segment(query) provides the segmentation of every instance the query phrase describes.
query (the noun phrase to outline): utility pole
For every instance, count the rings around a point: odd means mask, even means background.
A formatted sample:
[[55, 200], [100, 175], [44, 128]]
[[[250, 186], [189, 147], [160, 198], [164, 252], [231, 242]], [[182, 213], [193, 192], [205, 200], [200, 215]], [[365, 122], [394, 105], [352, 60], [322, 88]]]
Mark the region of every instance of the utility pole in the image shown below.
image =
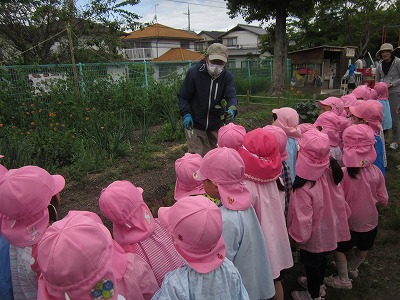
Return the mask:
[[189, 3], [188, 5], [188, 9], [187, 13], [183, 13], [183, 14], [188, 16], [188, 31], [190, 34], [191, 29], [190, 31], [190, 16]]

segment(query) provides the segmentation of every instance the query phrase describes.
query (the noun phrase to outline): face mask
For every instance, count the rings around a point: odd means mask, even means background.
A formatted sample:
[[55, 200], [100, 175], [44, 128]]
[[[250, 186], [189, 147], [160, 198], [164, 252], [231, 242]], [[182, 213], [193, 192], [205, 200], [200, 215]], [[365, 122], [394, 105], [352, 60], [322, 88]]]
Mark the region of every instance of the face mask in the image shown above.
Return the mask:
[[207, 67], [208, 73], [212, 76], [216, 77], [216, 76], [220, 75], [224, 68], [224, 66], [208, 63], [207, 62]]

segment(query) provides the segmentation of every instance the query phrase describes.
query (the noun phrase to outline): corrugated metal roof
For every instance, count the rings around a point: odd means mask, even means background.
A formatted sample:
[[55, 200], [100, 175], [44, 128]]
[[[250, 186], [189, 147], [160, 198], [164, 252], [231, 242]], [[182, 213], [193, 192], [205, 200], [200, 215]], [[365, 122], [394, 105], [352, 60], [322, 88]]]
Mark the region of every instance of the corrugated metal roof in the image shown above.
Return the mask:
[[170, 39], [199, 40], [203, 39], [201, 37], [195, 34], [188, 33], [187, 31], [176, 29], [160, 24], [156, 24], [145, 27], [144, 29], [131, 32], [131, 33], [123, 39], [155, 39], [153, 38], [162, 39]]
[[189, 60], [194, 61], [198, 61], [204, 58], [204, 54], [186, 49], [182, 48], [172, 48], [162, 55], [159, 57], [152, 60], [156, 62], [167, 61], [185, 61]]

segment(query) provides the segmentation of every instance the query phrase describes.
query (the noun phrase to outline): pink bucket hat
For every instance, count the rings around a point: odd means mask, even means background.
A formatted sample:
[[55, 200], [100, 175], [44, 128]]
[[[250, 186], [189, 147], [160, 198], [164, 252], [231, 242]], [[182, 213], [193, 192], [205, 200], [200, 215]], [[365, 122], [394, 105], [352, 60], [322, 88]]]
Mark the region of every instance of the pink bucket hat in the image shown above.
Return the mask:
[[203, 183], [197, 180], [192, 175], [199, 169], [202, 159], [201, 155], [197, 154], [185, 153], [185, 155], [175, 161], [175, 165], [176, 181], [174, 193], [174, 199], [178, 200], [183, 197], [197, 195], [205, 193]]
[[204, 180], [208, 179], [214, 182], [218, 187], [218, 191], [220, 195], [220, 200], [223, 206], [229, 209], [239, 211], [248, 209], [251, 205], [251, 197], [250, 193], [243, 183], [245, 171], [245, 165], [241, 157], [237, 151], [231, 148], [222, 147], [213, 149], [204, 156], [199, 169], [193, 176], [198, 180], [204, 181]]
[[[0, 180], [8, 170], [2, 165], [0, 163]], [[0, 155], [0, 159], [3, 158], [5, 157], [2, 155]]]
[[343, 152], [343, 162], [346, 167], [365, 167], [370, 165], [376, 160], [377, 156], [376, 151], [374, 146], [375, 144], [374, 132], [373, 132], [372, 128], [367, 125], [363, 124], [353, 125], [349, 127], [344, 131], [343, 136], [344, 147]]
[[247, 133], [245, 137], [244, 144], [240, 150], [239, 148], [239, 153], [243, 160], [245, 165], [245, 177], [253, 182], [264, 183], [274, 181], [279, 177], [282, 171], [282, 161], [280, 156], [278, 143], [273, 133], [270, 132], [261, 128], [258, 128]]
[[282, 107], [284, 108], [274, 109], [273, 108], [272, 113], [277, 114], [277, 119], [271, 124], [277, 126], [283, 129], [288, 137], [294, 138], [297, 139], [301, 137], [301, 132], [299, 126], [299, 116], [296, 110], [292, 108], [288, 107]]
[[352, 95], [353, 95], [359, 100], [366, 100], [371, 99], [371, 89], [366, 85], [360, 85], [354, 89], [351, 94]]
[[307, 131], [313, 128], [314, 128], [313, 124], [309, 123], [301, 123], [299, 126], [302, 134]]
[[244, 138], [246, 131], [244, 127], [240, 125], [237, 125], [233, 123], [230, 123], [226, 125], [221, 127], [218, 131], [218, 147], [225, 147], [232, 148], [236, 150], [237, 150], [242, 146]]
[[377, 92], [378, 96], [377, 100], [388, 100], [388, 87], [387, 83], [383, 82], [377, 82], [374, 87], [374, 90]]
[[221, 266], [226, 255], [226, 250], [222, 234], [222, 215], [220, 210], [217, 205], [204, 196], [198, 195], [199, 196], [185, 197], [176, 202], [172, 207], [161, 207], [158, 212], [159, 219], [162, 225], [172, 236], [176, 250], [194, 270], [200, 273], [208, 273]]
[[324, 100], [322, 100], [318, 102], [318, 106], [324, 105], [328, 106], [332, 108], [332, 112], [339, 116], [342, 115], [344, 109], [344, 105], [342, 100], [340, 98], [334, 97], [329, 97]]
[[[268, 126], [264, 126], [263, 129], [273, 133], [277, 141], [279, 146], [279, 150], [282, 162], [288, 159], [288, 156], [286, 148], [287, 141], [287, 137], [285, 131], [284, 133], [283, 129], [277, 126], [271, 125], [266, 125]], [[300, 126], [301, 129], [301, 123], [299, 126]]]
[[50, 300], [55, 298], [91, 300], [96, 299], [117, 299], [119, 292], [118, 283], [124, 276], [127, 265], [127, 256], [122, 247], [112, 240], [111, 234], [106, 227], [88, 214], [73, 213], [68, 215], [63, 219], [52, 224], [48, 229], [38, 245], [38, 263], [42, 273], [39, 279], [38, 299]]
[[378, 94], [376, 90], [374, 89], [370, 89], [370, 99], [374, 100], [378, 100]]
[[380, 131], [383, 115], [383, 105], [379, 102], [375, 100], [368, 100], [366, 101], [360, 101], [355, 105], [350, 108], [350, 112], [355, 116], [359, 118], [363, 119], [368, 122], [368, 125], [375, 131]]
[[321, 126], [322, 128], [321, 132], [322, 132], [328, 135], [330, 142], [330, 146], [335, 147], [339, 145], [340, 141], [340, 130], [342, 122], [341, 118], [333, 112], [331, 111], [327, 111], [321, 114], [320, 114], [316, 121], [314, 122], [314, 126], [317, 127], [317, 126]]
[[314, 181], [321, 177], [329, 165], [330, 145], [329, 139], [326, 134], [321, 132], [316, 129], [312, 129], [304, 133], [299, 142], [299, 150], [297, 159], [296, 164], [296, 174], [300, 177], [304, 179]]
[[143, 189], [136, 187], [129, 181], [115, 181], [106, 188], [102, 190], [99, 201], [100, 212], [113, 223], [113, 231], [114, 239], [122, 246], [130, 245], [145, 240], [153, 233], [155, 224], [154, 219], [150, 210], [143, 200], [142, 193], [143, 193]]
[[341, 98], [343, 102], [344, 106], [344, 108], [347, 108], [353, 105], [357, 102], [357, 97], [355, 95], [351, 94], [345, 94], [347, 95], [343, 95]]
[[0, 213], [4, 216], [2, 219], [1, 229], [2, 233], [12, 245], [20, 247], [32, 246], [40, 240], [49, 224], [49, 214], [47, 208], [53, 196], [60, 192], [65, 187], [65, 179], [60, 175], [51, 175], [45, 170], [36, 166], [25, 166], [18, 169], [10, 169], [0, 180], [0, 193], [1, 197], [0, 204]]

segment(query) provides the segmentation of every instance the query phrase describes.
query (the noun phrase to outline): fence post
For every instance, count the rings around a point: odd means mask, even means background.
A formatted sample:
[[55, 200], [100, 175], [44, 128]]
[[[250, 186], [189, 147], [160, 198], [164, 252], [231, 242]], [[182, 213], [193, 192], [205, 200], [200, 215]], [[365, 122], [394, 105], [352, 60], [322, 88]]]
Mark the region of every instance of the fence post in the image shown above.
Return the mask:
[[249, 105], [250, 103], [250, 90], [247, 90], [246, 99], [246, 105]]
[[248, 78], [249, 90], [251, 90], [251, 74], [250, 65], [250, 61], [251, 60], [247, 59], [247, 64]]
[[83, 64], [79, 62], [78, 64], [79, 70], [80, 83], [81, 89], [81, 96], [83, 97], [85, 93], [85, 85], [83, 69]]
[[144, 66], [145, 80], [146, 94], [148, 94], [148, 84], [149, 86], [148, 79], [148, 74], [147, 67], [147, 63], [144, 59]]

